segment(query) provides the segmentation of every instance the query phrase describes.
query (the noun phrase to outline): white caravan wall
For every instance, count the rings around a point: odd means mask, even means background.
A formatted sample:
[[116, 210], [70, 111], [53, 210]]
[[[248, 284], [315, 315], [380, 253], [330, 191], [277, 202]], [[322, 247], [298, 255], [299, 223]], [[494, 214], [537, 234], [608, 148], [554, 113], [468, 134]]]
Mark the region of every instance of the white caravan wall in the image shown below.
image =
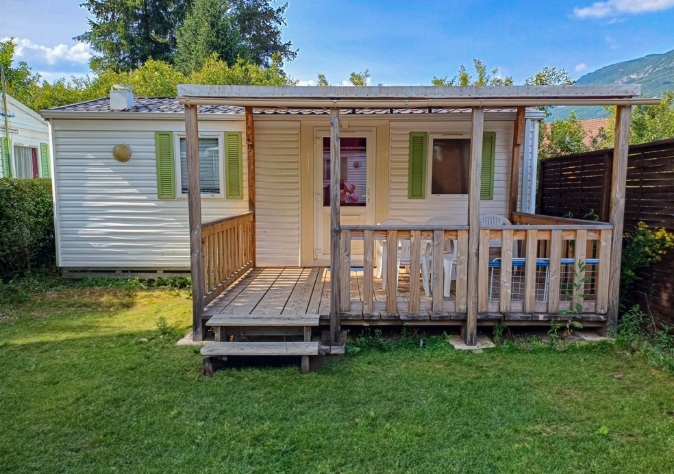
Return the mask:
[[[53, 120], [53, 162], [55, 166], [55, 189], [58, 265], [67, 268], [189, 268], [189, 249], [187, 197], [166, 200], [157, 198], [155, 131], [184, 132], [184, 121], [148, 120], [98, 120]], [[202, 198], [202, 218], [204, 222], [223, 217], [248, 212], [247, 185], [243, 199], [234, 200], [206, 197]], [[243, 181], [247, 184], [247, 157], [244, 120], [234, 121], [203, 121], [199, 123], [200, 131], [240, 131], [244, 133], [243, 146]], [[132, 156], [128, 162], [122, 164], [112, 157], [112, 148], [119, 143], [130, 145]]]
[[300, 121], [268, 121], [255, 121], [255, 152], [257, 255], [257, 266], [300, 266], [300, 229], [301, 223], [300, 200]]

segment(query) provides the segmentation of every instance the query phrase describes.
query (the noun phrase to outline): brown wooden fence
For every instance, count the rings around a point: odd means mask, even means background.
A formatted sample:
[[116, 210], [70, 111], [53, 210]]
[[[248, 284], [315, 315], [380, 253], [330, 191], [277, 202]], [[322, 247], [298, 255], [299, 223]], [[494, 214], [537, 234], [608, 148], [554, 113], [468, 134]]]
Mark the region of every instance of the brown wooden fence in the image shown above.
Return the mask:
[[[612, 155], [614, 150], [601, 150], [591, 152], [542, 160], [539, 164], [539, 180], [537, 202], [537, 213], [554, 216], [564, 216], [594, 221], [595, 214], [600, 221], [608, 221]], [[674, 139], [630, 146], [628, 162], [625, 214], [625, 232], [632, 231], [640, 220], [653, 227], [662, 227], [674, 233]], [[674, 321], [674, 252], [670, 251], [660, 262], [639, 274], [642, 279], [636, 283], [632, 301], [641, 304], [644, 311], [664, 320]]]

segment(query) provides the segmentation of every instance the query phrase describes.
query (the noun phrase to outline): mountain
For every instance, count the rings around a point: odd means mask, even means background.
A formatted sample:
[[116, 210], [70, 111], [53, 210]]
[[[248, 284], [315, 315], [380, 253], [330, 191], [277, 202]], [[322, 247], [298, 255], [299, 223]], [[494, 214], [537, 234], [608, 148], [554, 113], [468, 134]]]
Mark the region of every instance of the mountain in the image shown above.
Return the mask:
[[[663, 54], [655, 54], [632, 60], [618, 63], [605, 67], [581, 77], [575, 84], [581, 85], [604, 84], [642, 84], [642, 94], [647, 97], [660, 97], [665, 90], [674, 90], [674, 50]], [[547, 121], [552, 121], [556, 118], [564, 119], [568, 117], [571, 110], [575, 110], [577, 118], [589, 119], [609, 116], [602, 107], [556, 107]]]

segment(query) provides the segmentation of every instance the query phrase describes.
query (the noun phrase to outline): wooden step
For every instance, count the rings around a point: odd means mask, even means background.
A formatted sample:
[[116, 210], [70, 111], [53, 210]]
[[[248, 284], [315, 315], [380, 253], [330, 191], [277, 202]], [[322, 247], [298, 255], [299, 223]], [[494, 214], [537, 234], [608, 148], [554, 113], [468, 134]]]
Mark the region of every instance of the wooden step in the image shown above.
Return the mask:
[[208, 342], [201, 348], [201, 354], [206, 357], [221, 356], [310, 356], [319, 354], [319, 342]]
[[292, 315], [280, 314], [259, 314], [243, 315], [219, 314], [211, 317], [206, 323], [207, 326], [215, 327], [220, 326], [262, 327], [296, 327], [319, 326], [319, 314], [313, 314]]

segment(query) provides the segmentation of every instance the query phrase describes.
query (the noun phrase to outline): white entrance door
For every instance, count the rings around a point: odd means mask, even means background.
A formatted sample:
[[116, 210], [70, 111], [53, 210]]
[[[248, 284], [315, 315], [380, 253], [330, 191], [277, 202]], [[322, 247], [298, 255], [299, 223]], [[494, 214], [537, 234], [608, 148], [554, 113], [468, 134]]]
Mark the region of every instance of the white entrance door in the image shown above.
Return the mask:
[[[359, 225], [374, 224], [374, 210], [375, 134], [373, 129], [340, 131], [341, 178], [340, 191], [340, 221], [342, 225]], [[317, 129], [315, 133], [315, 201], [314, 258], [318, 265], [329, 265], [330, 259], [330, 131], [325, 129]], [[363, 265], [363, 253], [362, 242], [355, 242], [352, 246], [352, 265]]]

